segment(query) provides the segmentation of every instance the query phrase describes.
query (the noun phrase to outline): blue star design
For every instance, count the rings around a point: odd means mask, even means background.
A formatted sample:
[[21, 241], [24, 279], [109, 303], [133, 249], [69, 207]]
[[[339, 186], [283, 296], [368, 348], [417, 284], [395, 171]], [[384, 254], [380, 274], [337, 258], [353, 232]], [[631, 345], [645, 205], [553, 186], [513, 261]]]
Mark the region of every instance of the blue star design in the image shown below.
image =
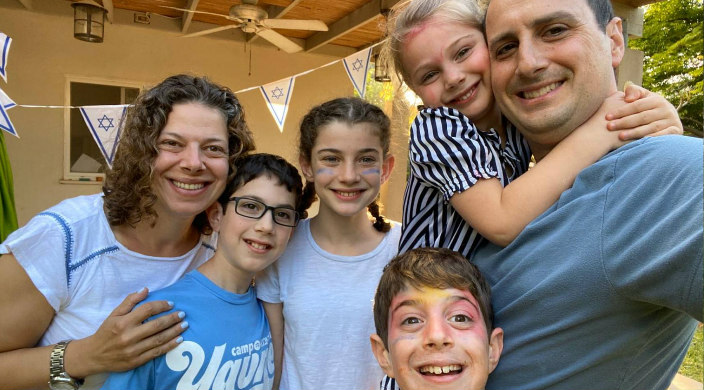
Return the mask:
[[275, 88], [275, 89], [271, 91], [272, 95], [272, 98], [279, 99], [281, 96], [282, 98], [284, 94], [282, 89], [278, 87]]
[[[113, 124], [113, 118], [108, 118], [104, 113], [103, 117], [98, 119], [99, 123], [98, 128], [102, 128], [103, 129], [107, 132], [110, 128], [115, 127]], [[107, 124], [103, 123], [107, 121]]]
[[353, 62], [353, 70], [358, 71], [362, 69], [363, 65], [361, 59], [358, 58], [357, 60]]

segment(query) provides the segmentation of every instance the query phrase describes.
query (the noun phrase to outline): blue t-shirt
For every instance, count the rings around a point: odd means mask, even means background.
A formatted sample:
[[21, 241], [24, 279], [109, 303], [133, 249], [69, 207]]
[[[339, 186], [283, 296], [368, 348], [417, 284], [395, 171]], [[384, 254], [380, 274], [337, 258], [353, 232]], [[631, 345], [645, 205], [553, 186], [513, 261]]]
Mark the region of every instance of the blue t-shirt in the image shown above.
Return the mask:
[[473, 259], [491, 285], [496, 325], [505, 329], [504, 349], [497, 368], [490, 376], [486, 389], [567, 389], [571, 390], [590, 389], [667, 389], [682, 360], [698, 321], [702, 321], [703, 271], [703, 151], [702, 140], [683, 136], [664, 136], [644, 139], [617, 149], [580, 173], [572, 188], [563, 193], [557, 203], [535, 220], [504, 250], [487, 242], [480, 246]]
[[253, 286], [244, 294], [236, 294], [220, 288], [195, 269], [170, 287], [151, 293], [147, 301], [169, 300], [175, 303], [172, 311], [185, 311], [189, 327], [181, 336], [185, 339], [177, 348], [130, 371], [111, 374], [101, 389], [106, 390], [129, 390], [218, 389], [234, 390], [257, 389], [272, 389], [274, 372], [273, 350], [268, 322], [261, 304], [256, 298]]

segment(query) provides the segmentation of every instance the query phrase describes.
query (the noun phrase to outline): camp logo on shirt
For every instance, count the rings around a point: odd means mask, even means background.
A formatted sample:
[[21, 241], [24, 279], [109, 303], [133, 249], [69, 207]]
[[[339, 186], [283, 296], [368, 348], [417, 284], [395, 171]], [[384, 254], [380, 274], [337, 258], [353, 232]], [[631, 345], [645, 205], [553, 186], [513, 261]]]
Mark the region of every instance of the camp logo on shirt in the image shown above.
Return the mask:
[[[167, 367], [176, 372], [184, 372], [177, 386], [176, 390], [189, 389], [207, 390], [211, 389], [240, 390], [271, 389], [273, 382], [274, 370], [273, 349], [270, 342], [271, 336], [267, 336], [252, 343], [236, 346], [229, 349], [232, 359], [223, 362], [224, 353], [228, 350], [226, 343], [214, 348], [205, 372], [200, 375], [205, 361], [205, 353], [202, 347], [193, 341], [185, 341], [176, 348], [165, 355], [165, 360]], [[200, 379], [195, 381], [199, 375]]]

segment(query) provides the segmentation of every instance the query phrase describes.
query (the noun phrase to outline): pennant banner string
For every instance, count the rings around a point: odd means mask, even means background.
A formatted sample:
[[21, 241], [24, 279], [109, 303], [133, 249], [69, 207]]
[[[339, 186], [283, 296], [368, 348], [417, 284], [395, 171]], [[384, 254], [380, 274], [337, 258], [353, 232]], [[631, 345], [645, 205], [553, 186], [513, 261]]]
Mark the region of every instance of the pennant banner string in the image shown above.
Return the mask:
[[64, 109], [62, 108], [79, 109], [85, 107], [97, 107], [104, 108], [113, 107], [117, 105], [102, 105], [80, 106], [74, 106], [52, 105], [30, 105], [18, 104], [14, 106], [16, 107], [33, 108], [49, 108]]
[[[281, 79], [282, 80], [290, 78], [296, 78], [307, 74], [312, 72], [332, 65], [339, 62], [343, 61], [343, 59], [338, 59], [328, 63], [312, 69], [307, 70], [303, 72]], [[247, 88], [233, 92], [235, 93], [240, 93], [261, 88], [261, 86], [255, 86]], [[381, 41], [369, 46], [368, 48], [362, 50], [362, 51], [373, 48], [385, 42], [385, 40]]]
[[[61, 109], [66, 108], [75, 109], [79, 109], [86, 106], [47, 105], [33, 105], [17, 104], [13, 107], [34, 108], [50, 108]], [[307, 70], [303, 72], [285, 78], [281, 80], [292, 78], [296, 78], [307, 74], [343, 61], [343, 59], [338, 59], [312, 69]], [[232, 92], [236, 94], [259, 89], [265, 84], [251, 87]], [[374, 44], [363, 50], [362, 51], [372, 48], [379, 45], [385, 41], [381, 41]], [[93, 107], [99, 107], [97, 106], [90, 106]]]

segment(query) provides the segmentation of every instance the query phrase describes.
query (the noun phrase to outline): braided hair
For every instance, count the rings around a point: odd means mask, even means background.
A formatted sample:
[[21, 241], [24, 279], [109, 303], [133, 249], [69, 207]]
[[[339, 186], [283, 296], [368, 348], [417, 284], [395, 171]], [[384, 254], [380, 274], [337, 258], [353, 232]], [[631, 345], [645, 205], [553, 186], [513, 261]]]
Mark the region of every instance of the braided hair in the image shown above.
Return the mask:
[[[300, 126], [299, 153], [301, 157], [310, 162], [312, 150], [321, 128], [333, 122], [339, 122], [352, 125], [363, 123], [371, 124], [377, 132], [382, 146], [382, 150], [385, 156], [389, 153], [390, 145], [390, 120], [380, 108], [357, 97], [344, 97], [334, 99], [312, 108], [303, 118]], [[380, 212], [378, 196], [368, 207], [369, 212], [374, 218], [373, 225], [375, 229], [381, 232], [389, 232], [391, 225]], [[308, 200], [312, 203], [315, 199], [314, 183], [307, 181], [302, 198]]]

